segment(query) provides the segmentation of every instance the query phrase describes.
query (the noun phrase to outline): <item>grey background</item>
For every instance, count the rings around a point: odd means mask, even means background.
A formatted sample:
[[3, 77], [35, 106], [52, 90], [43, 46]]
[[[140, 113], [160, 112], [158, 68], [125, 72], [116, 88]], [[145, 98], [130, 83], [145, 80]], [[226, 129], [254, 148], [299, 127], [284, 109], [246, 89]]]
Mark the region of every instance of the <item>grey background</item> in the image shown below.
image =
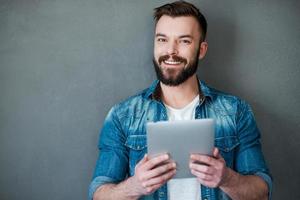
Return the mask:
[[[88, 185], [91, 179], [98, 153], [97, 149], [98, 133], [107, 112], [112, 105], [148, 86], [155, 77], [152, 65], [153, 32], [152, 9], [167, 1], [115, 0], [108, 1], [92, 0], [61, 0], [57, 1], [21, 0], [0, 0], [0, 200], [28, 199], [35, 200], [86, 199]], [[207, 18], [209, 26], [208, 35], [209, 51], [204, 61], [200, 62], [199, 76], [212, 86], [246, 99], [253, 107], [262, 135], [263, 150], [274, 177], [274, 199], [300, 199], [299, 129], [300, 111], [299, 100], [300, 26], [299, 17], [300, 1], [264, 0], [243, 1], [229, 0], [224, 1], [210, 0], [192, 1], [199, 6]]]

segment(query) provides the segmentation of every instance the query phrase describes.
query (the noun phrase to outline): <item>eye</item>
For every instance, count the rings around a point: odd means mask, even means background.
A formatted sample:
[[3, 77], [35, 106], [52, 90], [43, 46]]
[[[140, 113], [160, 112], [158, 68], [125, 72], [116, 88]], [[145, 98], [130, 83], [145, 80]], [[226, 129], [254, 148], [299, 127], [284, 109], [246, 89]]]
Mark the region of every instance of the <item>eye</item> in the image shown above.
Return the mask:
[[180, 41], [181, 43], [186, 44], [191, 44], [191, 41], [187, 39], [184, 39]]
[[157, 41], [160, 42], [165, 42], [168, 41], [164, 38], [158, 38]]

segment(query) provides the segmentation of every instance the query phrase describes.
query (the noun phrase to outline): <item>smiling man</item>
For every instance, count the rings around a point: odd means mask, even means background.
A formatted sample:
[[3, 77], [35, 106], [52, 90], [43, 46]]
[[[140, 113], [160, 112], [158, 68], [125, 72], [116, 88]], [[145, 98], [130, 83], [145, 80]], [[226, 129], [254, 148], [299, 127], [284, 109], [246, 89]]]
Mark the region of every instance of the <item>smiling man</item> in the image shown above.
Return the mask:
[[[272, 180], [262, 154], [260, 140], [260, 134], [250, 107], [246, 102], [236, 97], [211, 88], [203, 82], [198, 80], [196, 73], [199, 59], [203, 59], [207, 51], [208, 44], [205, 39], [207, 26], [205, 18], [195, 6], [182, 0], [174, 3], [164, 5], [155, 9], [154, 17], [155, 21], [154, 53], [153, 64], [158, 78], [150, 87], [120, 103], [114, 106], [107, 115], [100, 136], [99, 148], [100, 152], [92, 182], [89, 191], [90, 199], [99, 200], [132, 199], [175, 200], [234, 199], [267, 199], [271, 197]], [[208, 156], [197, 154], [190, 155], [189, 168], [194, 177], [189, 179], [171, 179], [176, 173], [176, 163], [166, 154], [150, 159], [147, 154], [145, 125], [148, 121], [179, 120], [191, 120], [201, 118], [213, 118], [216, 122], [215, 145], [213, 156]]]

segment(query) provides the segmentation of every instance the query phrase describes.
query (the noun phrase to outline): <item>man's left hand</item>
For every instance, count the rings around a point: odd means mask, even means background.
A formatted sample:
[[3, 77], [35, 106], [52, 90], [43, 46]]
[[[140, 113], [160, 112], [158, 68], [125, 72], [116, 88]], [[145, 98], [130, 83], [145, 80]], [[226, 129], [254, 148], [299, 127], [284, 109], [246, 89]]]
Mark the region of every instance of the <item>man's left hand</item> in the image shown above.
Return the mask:
[[226, 163], [222, 156], [217, 148], [214, 148], [213, 153], [213, 157], [199, 154], [192, 154], [191, 153], [189, 166], [192, 174], [196, 176], [200, 184], [213, 188], [219, 187], [225, 184], [228, 180], [229, 170], [226, 166]]

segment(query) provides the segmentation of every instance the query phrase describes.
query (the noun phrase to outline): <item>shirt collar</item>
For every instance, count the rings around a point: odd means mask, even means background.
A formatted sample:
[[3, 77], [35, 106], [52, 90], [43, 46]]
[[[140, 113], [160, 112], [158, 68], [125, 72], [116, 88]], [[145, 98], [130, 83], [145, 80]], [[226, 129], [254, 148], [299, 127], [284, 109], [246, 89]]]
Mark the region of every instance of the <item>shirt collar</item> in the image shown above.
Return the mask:
[[[159, 80], [155, 80], [148, 89], [145, 94], [146, 99], [147, 98], [149, 98], [160, 101], [161, 92], [161, 88], [159, 82]], [[211, 95], [210, 89], [206, 84], [204, 81], [200, 81], [197, 76], [197, 78], [199, 85], [198, 84], [199, 92], [199, 99], [201, 104], [207, 97], [211, 99], [213, 98], [212, 93]]]

